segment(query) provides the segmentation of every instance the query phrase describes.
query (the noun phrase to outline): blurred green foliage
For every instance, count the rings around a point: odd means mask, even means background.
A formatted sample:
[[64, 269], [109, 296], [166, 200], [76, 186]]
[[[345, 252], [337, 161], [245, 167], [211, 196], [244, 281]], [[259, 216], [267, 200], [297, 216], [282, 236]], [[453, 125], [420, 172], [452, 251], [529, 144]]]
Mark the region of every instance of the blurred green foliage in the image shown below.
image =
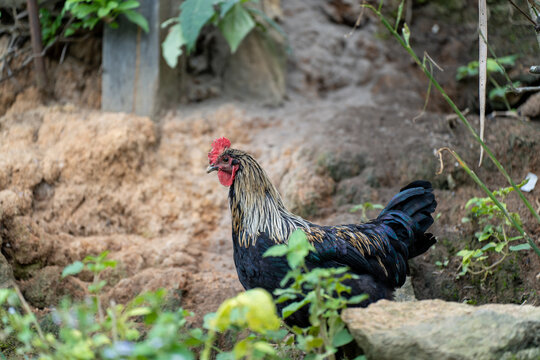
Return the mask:
[[179, 16], [169, 19], [162, 24], [163, 28], [169, 27], [169, 32], [162, 45], [162, 54], [168, 65], [172, 68], [176, 67], [179, 57], [185, 52], [189, 54], [194, 51], [200, 33], [204, 26], [211, 24], [217, 27], [227, 42], [233, 54], [243, 40], [258, 24], [261, 28], [265, 28], [264, 24], [269, 24], [283, 35], [283, 31], [278, 25], [261, 11], [245, 5], [254, 0], [186, 0], [181, 4]]
[[140, 7], [140, 2], [136, 0], [66, 0], [59, 14], [53, 15], [52, 11], [46, 7], [40, 7], [40, 20], [42, 31], [42, 36], [45, 46], [52, 44], [60, 36], [67, 38], [75, 34], [77, 30], [82, 29], [92, 30], [100, 22], [106, 23], [113, 28], [118, 28], [117, 17], [123, 14], [128, 20], [142, 28], [145, 32], [149, 32], [148, 22], [136, 9]]
[[[163, 289], [141, 294], [126, 304], [116, 304], [113, 300], [106, 308], [101, 305], [100, 295], [106, 281], [101, 279], [104, 270], [117, 267], [117, 262], [108, 258], [108, 251], [96, 256], [89, 256], [66, 267], [61, 277], [73, 276], [85, 271], [93, 273], [93, 281], [88, 287], [90, 296], [82, 302], [75, 302], [65, 299], [49, 313], [53, 331], [45, 332], [18, 289], [0, 289], [0, 350], [10, 345], [18, 356], [48, 360], [119, 359], [195, 359], [199, 354], [201, 359], [207, 360], [214, 357], [219, 360], [232, 359], [285, 359], [301, 357], [305, 359], [333, 359], [338, 347], [351, 342], [352, 338], [340, 317], [339, 312], [347, 306], [365, 300], [366, 296], [345, 297], [351, 290], [341, 282], [354, 277], [344, 268], [307, 270], [305, 262], [313, 248], [302, 231], [298, 230], [291, 235], [287, 245], [278, 245], [269, 249], [266, 256], [284, 256], [291, 269], [281, 284], [285, 287], [275, 292], [279, 302], [290, 301], [282, 311], [285, 318], [304, 306], [309, 307], [311, 325], [303, 329], [298, 327], [288, 328], [278, 316], [276, 306], [271, 294], [262, 289], [252, 289], [224, 301], [215, 313], [206, 314], [203, 328], [188, 326], [187, 318], [192, 314], [180, 308], [171, 311], [165, 310], [167, 292]], [[234, 343], [227, 349], [220, 348], [216, 345], [219, 334], [229, 334]]]

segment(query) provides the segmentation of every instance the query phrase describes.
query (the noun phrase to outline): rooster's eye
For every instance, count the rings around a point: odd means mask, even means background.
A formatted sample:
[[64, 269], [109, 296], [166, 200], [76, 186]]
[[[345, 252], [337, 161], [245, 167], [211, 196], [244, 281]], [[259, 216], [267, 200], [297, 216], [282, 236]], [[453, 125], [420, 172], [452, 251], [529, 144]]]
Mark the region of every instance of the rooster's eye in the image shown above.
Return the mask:
[[226, 163], [229, 161], [229, 158], [227, 157], [225, 157], [221, 160]]

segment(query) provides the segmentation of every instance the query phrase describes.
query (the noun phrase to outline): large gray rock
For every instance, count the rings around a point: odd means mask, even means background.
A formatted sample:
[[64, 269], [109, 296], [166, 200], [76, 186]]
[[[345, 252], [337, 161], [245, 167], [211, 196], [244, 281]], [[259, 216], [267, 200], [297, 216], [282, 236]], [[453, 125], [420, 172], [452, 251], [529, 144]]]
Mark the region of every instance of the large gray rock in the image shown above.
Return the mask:
[[461, 359], [473, 359], [477, 360], [490, 359], [540, 359], [540, 308], [528, 305], [521, 306], [508, 304], [504, 305], [498, 304], [478, 306], [435, 300], [428, 300], [413, 302], [395, 302], [383, 300], [364, 308], [351, 308], [344, 311], [342, 316], [358, 345], [362, 348], [368, 359], [402, 359], [436, 359], [440, 360]]

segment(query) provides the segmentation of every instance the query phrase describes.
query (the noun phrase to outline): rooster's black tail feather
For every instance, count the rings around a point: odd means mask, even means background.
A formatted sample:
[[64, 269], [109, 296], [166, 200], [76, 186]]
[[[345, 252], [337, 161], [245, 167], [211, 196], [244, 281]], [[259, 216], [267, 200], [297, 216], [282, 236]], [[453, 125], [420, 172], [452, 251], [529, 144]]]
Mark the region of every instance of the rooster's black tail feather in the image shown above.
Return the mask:
[[386, 207], [383, 209], [378, 218], [392, 227], [398, 236], [398, 238], [406, 244], [408, 249], [408, 258], [412, 258], [423, 253], [437, 241], [432, 234], [425, 233], [429, 227], [433, 224], [434, 220], [431, 214], [435, 211], [437, 203], [433, 194], [433, 189], [430, 182], [421, 180], [417, 180], [402, 188], [399, 193], [394, 196]]

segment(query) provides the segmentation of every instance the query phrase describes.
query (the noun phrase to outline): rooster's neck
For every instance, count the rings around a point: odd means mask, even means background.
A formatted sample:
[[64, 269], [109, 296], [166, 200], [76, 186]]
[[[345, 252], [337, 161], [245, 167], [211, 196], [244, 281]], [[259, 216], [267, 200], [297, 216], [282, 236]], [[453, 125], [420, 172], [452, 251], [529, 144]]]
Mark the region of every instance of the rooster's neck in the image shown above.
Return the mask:
[[289, 212], [284, 205], [281, 196], [264, 171], [252, 157], [246, 154], [241, 160], [242, 166], [236, 174], [234, 182], [229, 191], [229, 199], [232, 217], [233, 234], [239, 246], [248, 247], [256, 242], [259, 236], [264, 235], [277, 244], [286, 242], [290, 234], [297, 228], [309, 229], [309, 222]]

